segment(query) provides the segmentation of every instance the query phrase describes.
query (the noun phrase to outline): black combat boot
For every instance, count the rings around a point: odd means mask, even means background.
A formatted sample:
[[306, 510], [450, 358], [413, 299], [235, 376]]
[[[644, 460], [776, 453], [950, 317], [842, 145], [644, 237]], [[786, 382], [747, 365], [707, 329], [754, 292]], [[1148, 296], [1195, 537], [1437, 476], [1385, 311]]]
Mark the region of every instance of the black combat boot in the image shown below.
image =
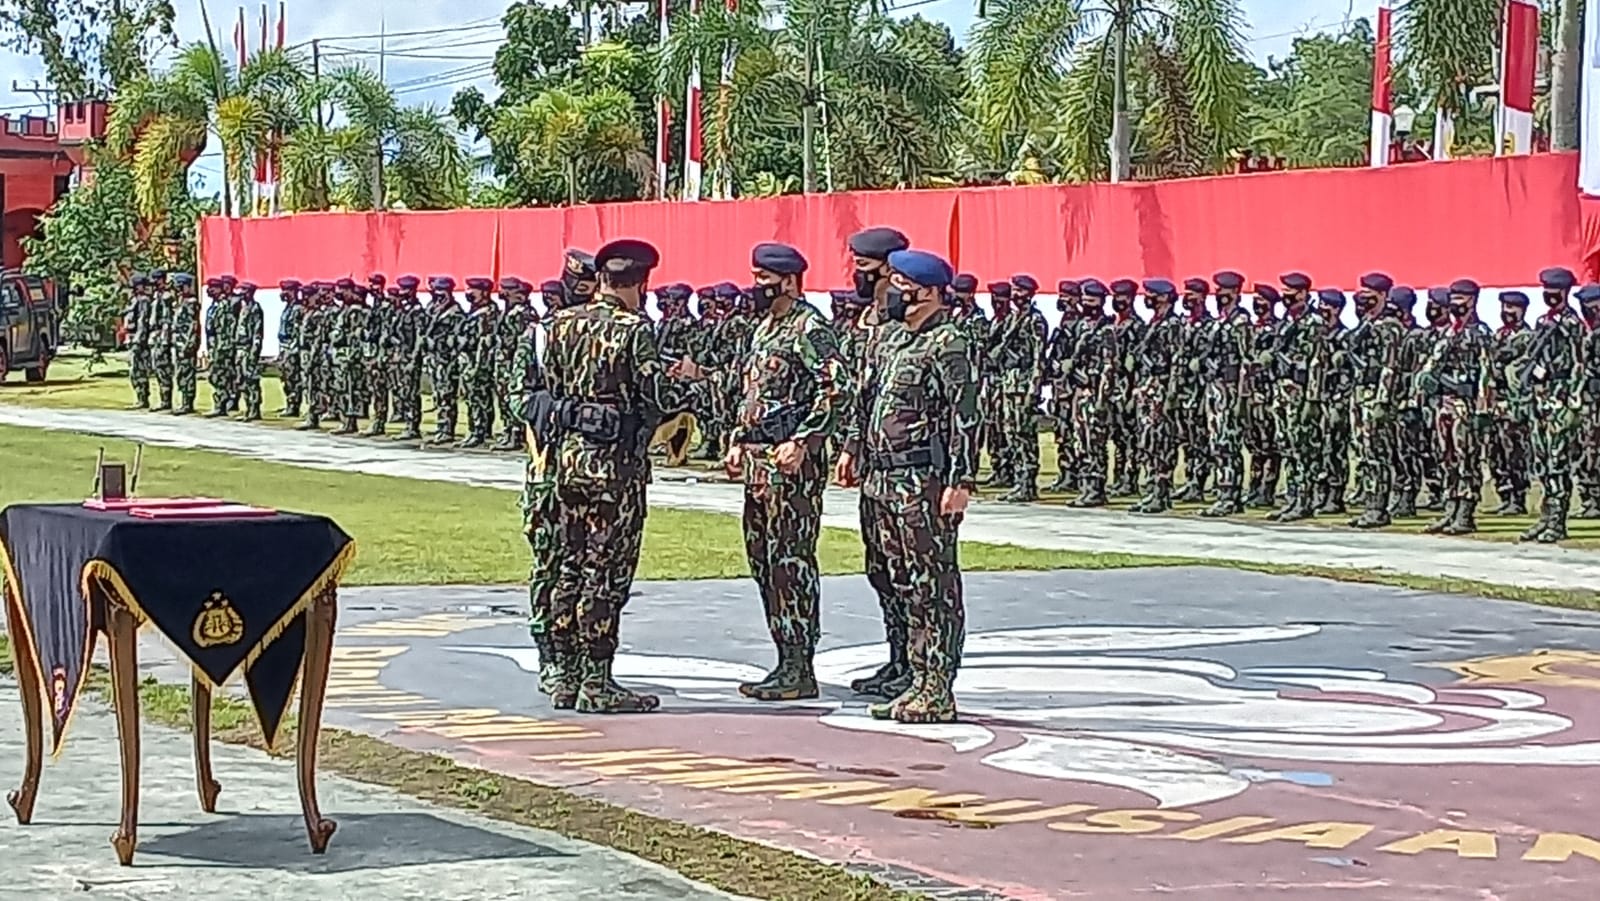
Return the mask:
[[1524, 516], [1528, 515], [1527, 498], [1527, 489], [1515, 489], [1510, 492], [1508, 499], [1501, 505], [1504, 509], [1501, 515], [1514, 516]]
[[1106, 507], [1108, 500], [1103, 479], [1097, 476], [1084, 477], [1081, 487], [1080, 495], [1068, 505], [1074, 508], [1083, 509]]
[[1474, 500], [1457, 501], [1451, 521], [1441, 530], [1442, 534], [1456, 536], [1470, 535], [1477, 531], [1475, 516], [1476, 507], [1478, 502]]
[[459, 449], [471, 449], [481, 447], [487, 442], [483, 435], [476, 433], [471, 433], [465, 438], [454, 446]]
[[909, 627], [903, 624], [891, 624], [888, 639], [890, 659], [870, 676], [852, 681], [851, 690], [859, 694], [893, 698], [910, 686], [911, 678], [908, 656]]
[[520, 433], [514, 428], [507, 428], [500, 438], [490, 446], [490, 450], [495, 451], [513, 451], [519, 449], [519, 441]]
[[1245, 512], [1245, 506], [1240, 497], [1240, 492], [1237, 487], [1219, 486], [1217, 500], [1212, 506], [1199, 512], [1200, 516], [1208, 518], [1222, 518], [1239, 515]]
[[1337, 484], [1323, 486], [1320, 492], [1321, 496], [1320, 501], [1313, 510], [1319, 515], [1341, 515], [1347, 513], [1342, 486]]
[[331, 434], [343, 436], [356, 434], [358, 431], [357, 419], [352, 416], [347, 416], [342, 419], [340, 427], [332, 431]]
[[261, 421], [263, 417], [261, 411], [259, 404], [252, 404], [246, 408], [241, 420], [245, 422], [254, 422]]
[[420, 441], [423, 437], [419, 428], [413, 425], [408, 424], [402, 432], [398, 435], [394, 436], [393, 440], [398, 442], [403, 441]]
[[1569, 500], [1561, 499], [1553, 504], [1549, 521], [1544, 530], [1536, 539], [1541, 543], [1552, 544], [1568, 539], [1567, 521], [1569, 509]]
[[1037, 501], [1039, 497], [1035, 481], [1030, 478], [1018, 481], [1011, 490], [1000, 496], [997, 500], [1004, 503], [1028, 503]]
[[792, 646], [779, 646], [778, 651], [779, 659], [776, 667], [761, 681], [752, 683], [743, 683], [738, 687], [741, 694], [752, 699], [762, 701], [784, 701], [818, 698], [818, 688], [810, 657], [805, 648]]
[[1416, 517], [1418, 513], [1417, 499], [1418, 491], [1413, 488], [1406, 488], [1395, 492], [1389, 510], [1390, 515], [1395, 519]]
[[1365, 509], [1360, 516], [1350, 521], [1349, 525], [1354, 528], [1367, 530], [1388, 527], [1392, 522], [1389, 510], [1389, 495], [1385, 492], [1374, 492], [1370, 494], [1363, 492], [1366, 499]]
[[1442, 501], [1443, 511], [1441, 515], [1426, 526], [1423, 531], [1427, 534], [1443, 534], [1455, 521], [1458, 514], [1459, 501], [1451, 499]]
[[1536, 521], [1517, 538], [1521, 542], [1539, 541], [1551, 524], [1555, 505], [1547, 495], [1542, 501], [1539, 515]]
[[1078, 480], [1071, 474], [1066, 472], [1061, 472], [1052, 483], [1043, 490], [1047, 493], [1063, 493], [1069, 491], [1074, 485], [1078, 484]]

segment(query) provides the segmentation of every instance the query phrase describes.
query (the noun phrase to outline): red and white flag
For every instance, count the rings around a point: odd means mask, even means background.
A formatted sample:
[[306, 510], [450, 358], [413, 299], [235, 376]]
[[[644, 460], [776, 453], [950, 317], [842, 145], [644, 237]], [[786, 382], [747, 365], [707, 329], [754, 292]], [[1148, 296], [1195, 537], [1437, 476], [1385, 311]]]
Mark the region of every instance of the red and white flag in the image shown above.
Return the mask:
[[[267, 186], [270, 180], [270, 160], [268, 148], [264, 146], [256, 150], [253, 180], [253, 193], [255, 200], [255, 215], [263, 214], [270, 197]], [[268, 5], [262, 2], [259, 19], [259, 40], [258, 51], [264, 53], [268, 48]]]
[[1504, 15], [1501, 66], [1500, 140], [1497, 155], [1525, 155], [1532, 152], [1534, 116], [1533, 105], [1539, 46], [1539, 9], [1532, 0], [1507, 0]]
[[[665, 200], [667, 196], [670, 136], [670, 109], [667, 96], [664, 92], [658, 99], [656, 157], [657, 199]], [[659, 42], [664, 48], [669, 38], [669, 9], [667, 0], [659, 0]]]
[[[699, 201], [701, 193], [703, 150], [701, 128], [701, 76], [697, 59], [692, 64], [688, 83], [685, 110], [685, 163], [682, 199], [689, 201]], [[695, 17], [699, 11], [699, 0], [691, 0], [690, 15]]]
[[1579, 187], [1587, 195], [1600, 198], [1600, 1], [1588, 0], [1580, 66], [1583, 75], [1581, 105]]
[[1377, 15], [1377, 23], [1371, 108], [1370, 165], [1374, 168], [1388, 166], [1393, 127], [1393, 116], [1391, 74], [1392, 24], [1392, 0], [1381, 0]]

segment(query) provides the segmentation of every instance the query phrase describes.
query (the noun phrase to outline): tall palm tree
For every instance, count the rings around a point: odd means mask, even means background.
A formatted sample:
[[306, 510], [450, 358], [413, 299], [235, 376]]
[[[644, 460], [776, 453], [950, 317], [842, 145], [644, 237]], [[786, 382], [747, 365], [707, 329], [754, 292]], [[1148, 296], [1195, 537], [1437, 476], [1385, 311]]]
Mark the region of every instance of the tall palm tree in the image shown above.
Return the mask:
[[566, 187], [568, 203], [574, 204], [587, 195], [583, 187], [607, 170], [628, 172], [640, 187], [640, 197], [653, 195], [654, 162], [646, 151], [645, 138], [639, 126], [633, 98], [624, 90], [607, 86], [588, 91], [559, 88], [546, 91], [531, 100], [503, 111], [491, 129], [491, 140], [516, 147], [516, 164], [530, 180], [554, 168]]
[[1496, 53], [1501, 42], [1504, 0], [1409, 0], [1397, 9], [1396, 34], [1401, 67], [1436, 107], [1460, 123], [1469, 112], [1469, 92], [1475, 87], [1491, 83], [1496, 80]]

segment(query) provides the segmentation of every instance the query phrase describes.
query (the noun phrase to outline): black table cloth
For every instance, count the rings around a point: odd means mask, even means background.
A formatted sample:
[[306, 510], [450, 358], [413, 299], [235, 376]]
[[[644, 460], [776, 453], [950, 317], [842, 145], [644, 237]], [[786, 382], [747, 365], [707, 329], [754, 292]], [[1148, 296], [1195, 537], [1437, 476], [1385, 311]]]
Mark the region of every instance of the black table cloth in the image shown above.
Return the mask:
[[350, 537], [326, 517], [287, 513], [240, 519], [139, 519], [123, 511], [94, 511], [77, 504], [11, 506], [0, 512], [0, 570], [8, 603], [15, 604], [25, 634], [11, 640], [28, 642], [36, 653], [49, 695], [53, 753], [58, 753], [89, 668], [97, 635], [105, 629], [107, 600], [115, 599], [155, 626], [204, 681], [218, 687], [243, 667], [251, 700], [269, 744], [274, 740], [295, 686], [305, 649], [305, 611], [322, 593], [334, 591], [355, 549]]

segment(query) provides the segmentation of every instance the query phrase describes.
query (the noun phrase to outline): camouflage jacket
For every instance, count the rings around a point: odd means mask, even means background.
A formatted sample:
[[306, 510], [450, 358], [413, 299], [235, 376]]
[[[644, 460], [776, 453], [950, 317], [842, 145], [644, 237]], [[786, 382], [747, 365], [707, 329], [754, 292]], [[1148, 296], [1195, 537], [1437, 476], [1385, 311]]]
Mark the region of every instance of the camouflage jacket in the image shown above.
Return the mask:
[[171, 324], [169, 330], [172, 348], [176, 354], [192, 358], [199, 352], [201, 339], [201, 307], [198, 298], [180, 298], [173, 309]]
[[392, 308], [383, 337], [386, 358], [393, 364], [405, 367], [419, 366], [422, 355], [424, 331], [427, 324], [427, 314], [419, 304], [408, 301]]
[[491, 377], [495, 370], [495, 363], [498, 353], [498, 326], [499, 312], [490, 304], [485, 304], [468, 312], [462, 322], [457, 344], [461, 374], [471, 378]]
[[1423, 361], [1419, 372], [1418, 387], [1424, 392], [1441, 397], [1451, 397], [1486, 405], [1492, 385], [1490, 381], [1493, 355], [1493, 336], [1486, 324], [1473, 320], [1444, 328], [1432, 347], [1431, 352]]
[[210, 354], [229, 353], [234, 349], [236, 339], [237, 311], [233, 300], [230, 296], [210, 301], [206, 309], [204, 335], [206, 348]]
[[497, 323], [495, 366], [498, 378], [510, 384], [516, 382], [516, 354], [520, 340], [530, 325], [537, 321], [537, 316], [531, 304], [507, 304]]
[[1563, 308], [1554, 314], [1547, 313], [1539, 318], [1534, 327], [1534, 338], [1526, 360], [1524, 379], [1541, 410], [1553, 410], [1579, 401], [1584, 375], [1583, 354], [1587, 330], [1580, 317], [1568, 308]]
[[1063, 391], [1071, 390], [1070, 381], [1072, 369], [1075, 364], [1074, 353], [1080, 337], [1087, 326], [1077, 313], [1065, 314], [1047, 342], [1045, 354], [1045, 368], [1048, 381], [1059, 395]]
[[361, 357], [369, 364], [376, 365], [383, 359], [386, 335], [392, 328], [392, 322], [397, 312], [392, 305], [380, 299], [367, 309], [366, 320], [361, 338]]
[[814, 451], [821, 448], [822, 440], [834, 431], [846, 403], [845, 391], [846, 379], [833, 328], [813, 306], [797, 299], [782, 315], [769, 314], [758, 320], [751, 334], [748, 353], [744, 354], [740, 377], [740, 399], [730, 436], [731, 444], [747, 443], [763, 421], [786, 410], [804, 411], [804, 415], [790, 437], [797, 442], [812, 442]]
[[129, 302], [123, 313], [123, 320], [126, 331], [127, 345], [132, 348], [146, 348], [151, 344], [150, 322], [150, 314], [153, 304], [149, 295], [134, 292], [129, 295]]
[[1530, 387], [1525, 380], [1526, 368], [1525, 363], [1532, 347], [1534, 332], [1525, 322], [1514, 325], [1504, 325], [1494, 333], [1494, 345], [1489, 382], [1494, 393], [1493, 402], [1500, 413], [1520, 418], [1526, 413], [1531, 397]]
[[1030, 305], [1025, 309], [1014, 310], [1006, 318], [998, 322], [994, 331], [995, 340], [991, 344], [995, 357], [993, 363], [999, 375], [999, 386], [1002, 393], [1012, 395], [1031, 395], [1037, 393], [1042, 375], [1049, 324], [1035, 306]]
[[360, 362], [361, 344], [364, 339], [369, 311], [365, 305], [358, 303], [348, 303], [331, 311], [327, 335], [327, 340], [334, 362], [342, 366]]
[[859, 449], [869, 480], [881, 472], [888, 479], [918, 478], [917, 469], [879, 467], [876, 462], [892, 455], [928, 449], [933, 450], [934, 477], [945, 486], [972, 488], [977, 474], [980, 414], [968, 332], [946, 311], [940, 309], [917, 329], [905, 328], [894, 342], [883, 347], [871, 377], [873, 388]]
[[278, 328], [279, 356], [283, 356], [286, 353], [297, 351], [302, 340], [305, 309], [301, 301], [286, 304], [280, 316]]
[[238, 310], [235, 337], [236, 349], [243, 359], [252, 362], [259, 360], [262, 353], [264, 334], [264, 315], [260, 305], [254, 298], [241, 300]]
[[456, 368], [459, 340], [465, 314], [457, 302], [452, 298], [448, 303], [429, 307], [425, 314], [424, 348], [429, 356], [438, 364], [450, 369]]
[[173, 346], [172, 324], [177, 306], [176, 298], [170, 292], [162, 291], [153, 295], [147, 312], [146, 327], [149, 334], [149, 344], [152, 348], [162, 352], [170, 351]]

